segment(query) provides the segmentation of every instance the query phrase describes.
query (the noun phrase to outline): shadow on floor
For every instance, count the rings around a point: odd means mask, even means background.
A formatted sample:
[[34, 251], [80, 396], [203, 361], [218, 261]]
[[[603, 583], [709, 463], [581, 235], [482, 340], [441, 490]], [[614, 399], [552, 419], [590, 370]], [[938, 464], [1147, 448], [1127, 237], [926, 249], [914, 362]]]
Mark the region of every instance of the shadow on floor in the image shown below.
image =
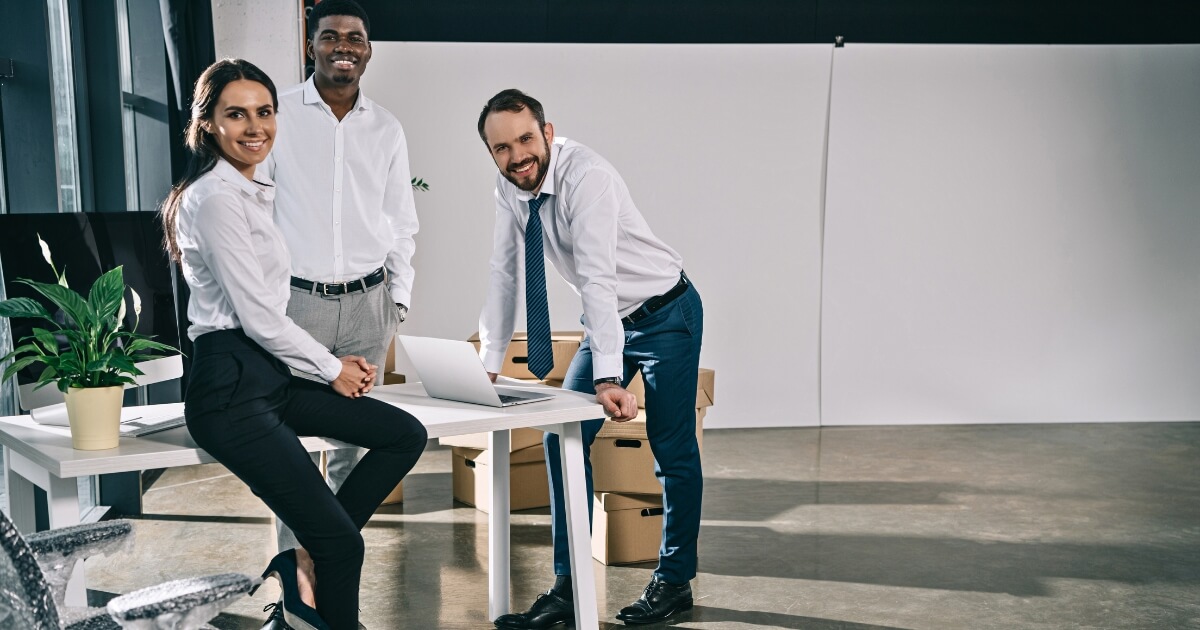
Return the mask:
[[1018, 596], [1048, 596], [1043, 578], [1069, 578], [1112, 581], [1133, 584], [1172, 583], [1200, 584], [1200, 546], [1193, 544], [1165, 545], [983, 542], [958, 538], [925, 538], [909, 536], [866, 536], [781, 533], [766, 527], [703, 527], [700, 540], [700, 572], [718, 575], [798, 579], [979, 592], [1005, 593]]
[[998, 494], [994, 491], [961, 484], [948, 483], [859, 481], [849, 482], [826, 482], [759, 479], [705, 478], [703, 518], [715, 520], [769, 521], [797, 507], [811, 505], [948, 505], [956, 503], [946, 495], [960, 494]]
[[[906, 630], [899, 627], [850, 622], [779, 613], [737, 610], [704, 606], [697, 606], [690, 611], [660, 624], [638, 626], [642, 628], [670, 628], [707, 627], [702, 625], [692, 626], [691, 624], [737, 623], [756, 628], [778, 628], [790, 630]], [[621, 624], [607, 624], [601, 623], [601, 627], [616, 628], [630, 628]]]

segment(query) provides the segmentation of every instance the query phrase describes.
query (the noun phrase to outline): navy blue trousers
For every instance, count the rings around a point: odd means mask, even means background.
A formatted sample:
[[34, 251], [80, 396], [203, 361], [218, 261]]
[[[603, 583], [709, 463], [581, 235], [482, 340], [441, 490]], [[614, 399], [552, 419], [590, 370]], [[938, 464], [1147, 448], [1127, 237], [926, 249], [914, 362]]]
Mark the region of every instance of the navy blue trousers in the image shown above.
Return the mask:
[[[695, 577], [697, 568], [697, 540], [700, 526], [703, 483], [701, 460], [695, 433], [695, 406], [699, 358], [703, 333], [703, 308], [701, 298], [692, 285], [685, 293], [648, 317], [625, 327], [624, 365], [623, 384], [627, 384], [640, 369], [645, 383], [648, 440], [655, 460], [655, 473], [663, 487], [664, 523], [656, 575], [670, 583], [682, 583]], [[547, 432], [544, 442], [551, 491], [555, 575], [571, 575], [558, 436]], [[567, 372], [562, 388], [594, 394], [590, 341], [585, 337]], [[581, 422], [588, 496], [594, 494], [590, 450], [604, 419]], [[589, 517], [593, 505], [589, 500]]]

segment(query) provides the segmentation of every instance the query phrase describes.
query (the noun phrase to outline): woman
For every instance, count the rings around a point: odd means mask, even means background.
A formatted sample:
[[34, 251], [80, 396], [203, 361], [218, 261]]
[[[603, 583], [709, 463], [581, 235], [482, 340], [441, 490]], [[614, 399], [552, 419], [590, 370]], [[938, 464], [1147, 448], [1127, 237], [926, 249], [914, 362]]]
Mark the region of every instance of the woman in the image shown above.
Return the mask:
[[[168, 250], [179, 261], [191, 293], [188, 306], [189, 336], [194, 342], [193, 362], [185, 402], [186, 422], [195, 441], [249, 486], [296, 535], [303, 549], [280, 553], [264, 573], [281, 580], [285, 621], [294, 628], [358, 629], [358, 595], [364, 548], [360, 530], [384, 498], [414, 465], [426, 444], [426, 430], [413, 416], [395, 407], [364, 396], [374, 384], [376, 369], [359, 356], [337, 358], [284, 315], [289, 293], [289, 253], [272, 220], [273, 183], [255, 170], [271, 150], [275, 130], [276, 90], [268, 76], [245, 60], [225, 59], [210, 66], [197, 81], [185, 143], [193, 155], [187, 172], [165, 201], [162, 213]], [[324, 436], [370, 449], [334, 496], [296, 436]], [[298, 584], [315, 584], [315, 601], [302, 601]], [[288, 367], [318, 376], [329, 385], [291, 376]]]

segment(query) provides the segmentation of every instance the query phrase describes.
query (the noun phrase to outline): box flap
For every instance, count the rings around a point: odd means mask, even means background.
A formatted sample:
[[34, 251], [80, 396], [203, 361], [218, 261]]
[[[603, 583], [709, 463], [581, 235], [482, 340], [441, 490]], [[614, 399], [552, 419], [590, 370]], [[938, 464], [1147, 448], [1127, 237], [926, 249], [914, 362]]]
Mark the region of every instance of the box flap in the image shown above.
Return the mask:
[[639, 439], [643, 440], [648, 439], [645, 409], [639, 409], [638, 414], [635, 418], [625, 422], [616, 422], [610, 419], [606, 419], [596, 438], [616, 438]]
[[[510, 452], [510, 466], [514, 465], [544, 461], [544, 448], [541, 444]], [[452, 451], [454, 455], [472, 461], [477, 465], [490, 466], [492, 462], [491, 450], [460, 447], [453, 447]]]
[[606, 512], [632, 509], [663, 508], [662, 496], [653, 494], [628, 494], [606, 493], [596, 493], [596, 498], [602, 509]]

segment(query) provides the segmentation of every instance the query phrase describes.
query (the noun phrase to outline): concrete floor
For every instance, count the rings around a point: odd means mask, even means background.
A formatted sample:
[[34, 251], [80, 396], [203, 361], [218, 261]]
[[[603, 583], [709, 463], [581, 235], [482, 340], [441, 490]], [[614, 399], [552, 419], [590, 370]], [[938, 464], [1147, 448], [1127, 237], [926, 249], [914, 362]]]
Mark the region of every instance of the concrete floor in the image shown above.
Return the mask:
[[[697, 608], [664, 625], [682, 628], [776, 628], [824, 630], [1043, 628], [1200, 628], [1200, 424], [946, 426], [710, 431], [705, 436], [706, 491], [699, 576], [694, 582]], [[365, 530], [368, 556], [362, 593], [363, 624], [372, 630], [403, 628], [487, 628], [486, 515], [451, 502], [449, 450], [431, 449], [406, 481], [406, 504], [383, 509]], [[131, 554], [88, 562], [89, 586], [116, 594], [174, 578], [229, 571], [257, 574], [274, 552], [271, 514], [233, 477], [216, 464], [167, 471], [145, 496], [146, 517], [136, 523], [138, 538]], [[550, 583], [550, 538], [547, 509], [513, 515], [513, 604], [521, 610]], [[596, 564], [601, 616], [607, 620], [639, 594], [654, 566], [607, 568]], [[241, 600], [214, 622], [219, 628], [258, 628], [276, 592], [273, 583], [254, 597]]]

